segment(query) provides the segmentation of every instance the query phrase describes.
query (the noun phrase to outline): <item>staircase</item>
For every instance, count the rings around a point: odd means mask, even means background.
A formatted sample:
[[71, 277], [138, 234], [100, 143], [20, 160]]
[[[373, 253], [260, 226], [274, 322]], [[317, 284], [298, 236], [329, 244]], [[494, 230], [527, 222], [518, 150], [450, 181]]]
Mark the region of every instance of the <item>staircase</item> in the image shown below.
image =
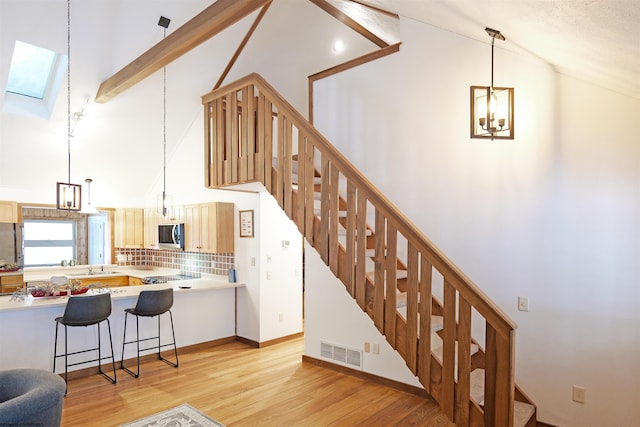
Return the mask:
[[437, 402], [448, 417], [459, 426], [536, 426], [536, 407], [514, 382], [515, 324], [312, 126], [256, 73], [202, 96], [205, 115], [205, 186], [211, 189], [251, 182], [261, 182], [295, 223], [309, 244], [313, 246], [362, 310], [366, 312], [389, 343], [404, 359], [408, 367]]

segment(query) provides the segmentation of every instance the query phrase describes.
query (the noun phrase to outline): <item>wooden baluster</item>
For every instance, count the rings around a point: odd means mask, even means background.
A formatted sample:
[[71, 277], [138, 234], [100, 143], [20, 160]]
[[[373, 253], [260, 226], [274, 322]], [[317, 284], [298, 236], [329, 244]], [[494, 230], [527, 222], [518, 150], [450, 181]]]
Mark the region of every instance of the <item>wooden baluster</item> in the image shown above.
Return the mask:
[[297, 174], [298, 178], [297, 187], [298, 185], [294, 219], [300, 233], [304, 235], [305, 217], [305, 192], [307, 191], [306, 178], [306, 163], [304, 159], [306, 148], [306, 136], [303, 132], [299, 130], [298, 135], [298, 165]]
[[224, 99], [225, 106], [224, 110], [225, 114], [225, 145], [224, 168], [224, 183], [228, 184], [232, 183], [232, 159], [234, 154], [233, 149], [234, 144], [233, 139], [234, 135], [232, 131], [233, 127], [232, 125], [233, 111], [232, 105], [233, 99], [232, 93], [225, 95], [225, 101]]
[[432, 310], [432, 265], [425, 253], [421, 253], [420, 261], [421, 265], [420, 270], [420, 299], [419, 303], [420, 323], [420, 336], [418, 352], [418, 374], [420, 381], [424, 386], [427, 391], [431, 391], [431, 332]]
[[322, 163], [321, 180], [321, 192], [320, 225], [320, 243], [319, 252], [322, 259], [327, 266], [329, 263], [328, 255], [329, 245], [328, 235], [329, 231], [329, 210], [330, 180], [330, 164], [328, 159], [326, 156], [322, 156], [321, 165]]
[[387, 220], [387, 234], [386, 239], [387, 243], [386, 252], [386, 260], [385, 267], [386, 271], [385, 286], [385, 334], [392, 347], [396, 348], [396, 301], [397, 279], [397, 230], [391, 222]]
[[248, 108], [249, 88], [245, 86], [240, 92], [241, 100], [238, 105], [239, 123], [239, 136], [238, 177], [239, 182], [246, 182], [248, 177], [248, 129], [248, 121], [249, 113]]
[[471, 306], [468, 301], [459, 295], [458, 312], [458, 325], [457, 329], [458, 345], [458, 377], [456, 392], [455, 421], [457, 425], [469, 425], [470, 380], [471, 366]]
[[351, 296], [355, 299], [355, 287], [354, 278], [356, 262], [356, 252], [355, 248], [356, 236], [356, 188], [349, 180], [347, 183], [347, 212], [346, 221], [347, 225], [346, 236], [346, 246], [345, 250], [346, 254], [346, 270], [347, 272], [345, 284]]
[[407, 365], [415, 376], [418, 371], [417, 358], [418, 352], [417, 348], [418, 338], [418, 302], [419, 298], [418, 289], [418, 269], [419, 265], [417, 249], [408, 241], [407, 256], [407, 317], [406, 315], [407, 326], [406, 341], [407, 345], [406, 352], [407, 356], [406, 361]]
[[292, 123], [287, 116], [284, 117], [285, 129], [285, 133], [283, 143], [282, 168], [280, 169], [282, 172], [283, 198], [283, 207], [285, 212], [289, 218], [293, 218], [292, 189], [292, 165], [293, 127]]
[[355, 276], [356, 292], [356, 301], [362, 310], [366, 310], [366, 265], [365, 261], [366, 249], [366, 223], [367, 201], [366, 196], [360, 191], [358, 191], [357, 196], [356, 237], [356, 272]]
[[374, 235], [375, 247], [374, 263], [375, 267], [374, 276], [375, 295], [374, 320], [375, 325], [380, 332], [384, 334], [385, 328], [385, 319], [384, 315], [385, 311], [385, 277], [386, 225], [386, 221], [380, 210], [375, 210], [375, 231]]
[[441, 408], [450, 419], [454, 420], [454, 393], [455, 381], [454, 377], [455, 367], [456, 318], [456, 291], [445, 275], [444, 290], [444, 329], [443, 344], [442, 367]]
[[338, 219], [339, 201], [339, 173], [337, 168], [332, 164], [330, 164], [330, 180], [329, 211], [329, 266], [333, 274], [337, 277], [338, 275], [339, 243], [338, 239], [339, 227]]
[[310, 244], [315, 247], [314, 235], [315, 213], [314, 207], [315, 193], [315, 168], [314, 163], [315, 151], [315, 147], [310, 140], [307, 142], [303, 156], [305, 164], [305, 216], [305, 234], [304, 232], [305, 237]]
[[215, 102], [215, 108], [214, 112], [215, 116], [214, 121], [215, 125], [214, 134], [215, 136], [214, 141], [215, 141], [213, 162], [215, 171], [213, 173], [215, 177], [215, 181], [218, 186], [224, 183], [224, 178], [225, 148], [226, 144], [225, 137], [225, 126], [226, 128], [224, 105], [223, 98], [218, 98]]

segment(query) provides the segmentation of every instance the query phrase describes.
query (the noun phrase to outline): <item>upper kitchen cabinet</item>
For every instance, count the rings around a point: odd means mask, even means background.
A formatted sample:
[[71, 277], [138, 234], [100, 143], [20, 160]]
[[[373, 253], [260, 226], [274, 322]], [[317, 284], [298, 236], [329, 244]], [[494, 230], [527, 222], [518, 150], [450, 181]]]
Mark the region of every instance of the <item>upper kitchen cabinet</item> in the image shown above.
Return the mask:
[[144, 210], [135, 208], [115, 209], [115, 247], [124, 248], [144, 248]]
[[190, 251], [212, 253], [234, 253], [234, 203], [216, 202], [212, 203], [191, 205], [184, 206], [183, 209], [185, 228], [185, 251]]
[[0, 201], [0, 223], [18, 223], [18, 213], [17, 202], [11, 201]]
[[156, 208], [148, 208], [144, 210], [144, 248], [155, 249], [159, 248], [158, 243], [158, 226], [162, 217], [162, 215], [158, 213]]

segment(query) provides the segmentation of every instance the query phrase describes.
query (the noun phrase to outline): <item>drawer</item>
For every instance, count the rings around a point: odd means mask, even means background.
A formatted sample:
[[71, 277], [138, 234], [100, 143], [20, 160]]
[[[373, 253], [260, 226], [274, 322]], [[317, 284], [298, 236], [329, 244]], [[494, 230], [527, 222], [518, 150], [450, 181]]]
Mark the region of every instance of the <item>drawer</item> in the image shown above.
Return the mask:
[[5, 285], [22, 285], [23, 283], [23, 276], [24, 275], [21, 274], [17, 275], [12, 275], [0, 276], [0, 284]]
[[23, 284], [18, 284], [6, 285], [2, 284], [4, 285], [0, 285], [0, 292], [3, 293], [13, 293], [23, 288]]

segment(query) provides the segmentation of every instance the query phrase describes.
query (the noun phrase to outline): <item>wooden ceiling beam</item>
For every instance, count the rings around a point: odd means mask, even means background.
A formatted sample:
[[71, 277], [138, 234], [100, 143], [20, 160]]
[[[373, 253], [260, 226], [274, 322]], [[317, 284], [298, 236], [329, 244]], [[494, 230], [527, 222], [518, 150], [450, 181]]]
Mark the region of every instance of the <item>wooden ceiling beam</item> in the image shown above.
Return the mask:
[[218, 0], [165, 38], [112, 76], [102, 82], [94, 100], [99, 103], [105, 103], [122, 92], [138, 83], [147, 77], [222, 31], [266, 4], [271, 3], [272, 0]]
[[[363, 17], [367, 16], [371, 22], [376, 22], [375, 14], [382, 12], [378, 9], [374, 9], [355, 1], [351, 2], [336, 2], [333, 4], [327, 0], [309, 0], [313, 3], [349, 27], [381, 48], [386, 48], [391, 44], [388, 40], [384, 40], [382, 34], [386, 32], [380, 28], [369, 28], [365, 25]], [[384, 12], [384, 14], [398, 19], [397, 15]], [[358, 13], [360, 17], [353, 15]]]

